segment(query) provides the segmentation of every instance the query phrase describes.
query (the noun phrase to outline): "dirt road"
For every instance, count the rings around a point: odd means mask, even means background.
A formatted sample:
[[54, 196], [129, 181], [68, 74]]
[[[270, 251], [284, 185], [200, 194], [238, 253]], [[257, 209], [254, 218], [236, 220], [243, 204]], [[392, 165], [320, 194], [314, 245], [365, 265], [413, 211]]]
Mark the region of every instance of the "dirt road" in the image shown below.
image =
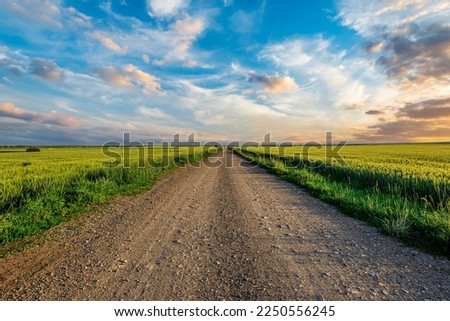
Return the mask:
[[0, 300], [271, 300], [450, 300], [450, 261], [410, 249], [382, 235], [364, 223], [347, 217], [296, 187], [248, 164], [239, 167], [242, 159], [228, 151], [209, 159], [212, 162], [219, 160], [231, 166], [188, 168], [169, 173], [151, 190], [138, 196], [122, 198], [94, 213], [54, 229], [46, 235], [51, 240], [42, 245], [0, 260]]

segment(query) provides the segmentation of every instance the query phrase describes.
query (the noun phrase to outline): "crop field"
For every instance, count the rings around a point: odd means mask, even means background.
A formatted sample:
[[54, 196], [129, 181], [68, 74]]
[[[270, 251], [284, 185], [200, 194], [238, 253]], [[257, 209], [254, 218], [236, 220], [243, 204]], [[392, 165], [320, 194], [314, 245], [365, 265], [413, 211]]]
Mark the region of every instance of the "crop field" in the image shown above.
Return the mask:
[[164, 171], [194, 160], [199, 160], [215, 148], [196, 148], [180, 147], [174, 148], [155, 146], [142, 148], [127, 148], [109, 147], [106, 156], [100, 147], [71, 147], [41, 148], [41, 152], [25, 152], [25, 148], [0, 148], [0, 246], [30, 235], [34, 235], [71, 218], [88, 209], [89, 205], [103, 203], [112, 196], [119, 193], [134, 193], [153, 184]]
[[424, 247], [442, 253], [448, 253], [450, 246], [450, 144], [392, 144], [387, 145], [351, 145], [342, 147], [336, 154], [329, 153], [333, 149], [319, 146], [271, 147], [247, 147], [237, 151], [256, 163], [269, 168], [293, 182], [308, 189], [312, 194], [337, 206], [346, 213], [369, 222], [380, 227], [383, 231], [420, 247]]

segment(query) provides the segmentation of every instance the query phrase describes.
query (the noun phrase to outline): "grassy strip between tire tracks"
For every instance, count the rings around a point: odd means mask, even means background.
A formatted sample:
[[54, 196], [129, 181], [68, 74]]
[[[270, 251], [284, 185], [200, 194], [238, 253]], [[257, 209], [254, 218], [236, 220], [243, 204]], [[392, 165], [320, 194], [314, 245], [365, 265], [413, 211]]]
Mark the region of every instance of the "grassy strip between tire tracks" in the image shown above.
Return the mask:
[[450, 258], [450, 232], [448, 208], [435, 208], [426, 203], [417, 202], [392, 193], [383, 192], [378, 188], [365, 188], [353, 186], [347, 182], [337, 181], [322, 175], [311, 168], [300, 166], [293, 168], [288, 165], [292, 164], [293, 159], [286, 157], [270, 156], [234, 147], [234, 151], [241, 155], [246, 159], [293, 183], [306, 189], [314, 196], [326, 202], [336, 206], [343, 212], [355, 218], [363, 220], [374, 226], [379, 227], [383, 232], [400, 240], [408, 245], [417, 247], [432, 253], [442, 255]]

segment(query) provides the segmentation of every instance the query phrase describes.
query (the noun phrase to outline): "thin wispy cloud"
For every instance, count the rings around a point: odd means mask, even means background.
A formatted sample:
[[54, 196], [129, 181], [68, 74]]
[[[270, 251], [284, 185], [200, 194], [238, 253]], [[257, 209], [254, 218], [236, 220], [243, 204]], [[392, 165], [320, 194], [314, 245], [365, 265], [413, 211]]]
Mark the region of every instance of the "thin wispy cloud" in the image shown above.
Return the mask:
[[0, 68], [4, 68], [6, 72], [6, 73], [11, 74], [17, 77], [19, 77], [26, 73], [26, 70], [24, 65], [19, 61], [13, 59], [7, 58], [2, 58], [4, 59], [0, 59]]
[[[262, 1], [257, 9], [253, 11], [241, 10], [237, 10], [230, 18], [230, 29], [237, 33], [249, 34], [254, 33], [258, 31], [261, 25], [265, 11], [266, 2]], [[228, 6], [227, 2], [225, 5]]]
[[94, 39], [98, 40], [104, 47], [109, 49], [119, 54], [125, 54], [127, 51], [127, 49], [120, 46], [110, 38], [104, 35], [100, 32], [97, 31], [87, 34]]

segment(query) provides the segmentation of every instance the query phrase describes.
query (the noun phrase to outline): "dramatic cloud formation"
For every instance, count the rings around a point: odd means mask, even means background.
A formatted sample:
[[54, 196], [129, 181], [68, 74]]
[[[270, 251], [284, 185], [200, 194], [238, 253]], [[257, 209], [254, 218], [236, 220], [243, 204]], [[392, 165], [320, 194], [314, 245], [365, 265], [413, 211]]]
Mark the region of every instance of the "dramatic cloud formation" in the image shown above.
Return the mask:
[[424, 26], [419, 26], [415, 24], [411, 24], [393, 34], [388, 34], [383, 36], [382, 54], [378, 59], [377, 64], [384, 68], [388, 76], [396, 80], [400, 83], [425, 84], [431, 84], [434, 82], [444, 82], [444, 86], [450, 83], [450, 54], [450, 26], [439, 24], [435, 24]]
[[37, 58], [32, 60], [31, 65], [30, 63], [28, 72], [31, 74], [36, 75], [46, 80], [55, 82], [62, 81], [64, 77], [64, 72], [59, 68], [55, 62], [43, 59]]
[[376, 125], [369, 126], [368, 131], [356, 134], [354, 138], [358, 141], [369, 142], [400, 142], [423, 141], [431, 141], [435, 140], [439, 141], [446, 138], [450, 137], [450, 129], [448, 126], [448, 121], [421, 121], [406, 119], [402, 119], [398, 120], [380, 123]]
[[144, 72], [133, 65], [129, 64], [124, 66], [121, 70], [119, 70], [113, 67], [97, 68], [96, 73], [105, 81], [130, 90], [134, 88], [140, 88], [144, 93], [148, 94], [156, 92], [160, 89], [159, 80], [155, 77], [149, 74]]
[[[361, 46], [366, 53], [368, 58], [376, 62], [376, 67], [386, 75], [397, 92], [397, 101], [419, 101], [415, 103], [407, 103], [402, 107], [395, 107], [399, 103], [390, 104], [392, 111], [392, 117], [387, 116], [387, 120], [368, 127], [368, 131], [363, 134], [355, 134], [358, 139], [367, 140], [388, 141], [415, 140], [433, 140], [448, 137], [445, 121], [449, 119], [449, 102], [448, 98], [450, 82], [450, 27], [448, 23], [450, 14], [450, 2], [443, 0], [432, 0], [428, 1], [414, 0], [404, 0], [394, 1], [386, 0], [369, 2], [357, 0], [342, 0], [338, 2], [339, 12], [339, 18], [342, 24], [355, 30], [364, 40]], [[378, 115], [383, 108], [376, 108], [365, 113], [371, 115]]]
[[407, 103], [404, 107], [399, 109], [398, 116], [401, 117], [407, 117], [413, 119], [427, 119], [448, 118], [450, 121], [450, 98], [445, 99], [436, 99], [428, 100], [417, 103]]
[[275, 94], [295, 90], [297, 86], [294, 79], [288, 76], [283, 77], [275, 76], [258, 75], [253, 73], [249, 73], [248, 82], [262, 83], [264, 86], [264, 91]]
[[352, 28], [362, 35], [366, 40], [362, 47], [377, 59], [377, 65], [381, 67], [389, 78], [397, 82], [403, 88], [410, 88], [417, 91], [417, 86], [431, 86], [435, 85], [446, 86], [450, 83], [450, 71], [448, 67], [450, 63], [450, 28], [448, 24], [450, 12], [450, 2], [443, 0], [433, 0], [429, 1], [411, 0], [392, 1], [388, 0], [369, 2], [354, 0], [341, 0], [340, 5], [340, 17], [343, 24]]
[[154, 16], [169, 17], [178, 14], [180, 10], [188, 6], [190, 2], [187, 0], [147, 0], [148, 6], [150, 10], [150, 15]]
[[80, 126], [80, 121], [74, 118], [69, 117], [53, 111], [46, 113], [28, 112], [16, 106], [12, 103], [8, 102], [0, 103], [0, 117], [4, 117], [17, 119], [29, 122], [40, 122], [45, 124], [49, 124], [67, 127], [71, 127], [75, 128]]
[[[367, 132], [363, 133], [359, 133], [355, 135], [357, 139], [364, 141], [379, 141], [383, 142], [396, 141], [412, 141], [420, 139], [425, 140], [440, 140], [443, 138], [448, 138], [450, 133], [450, 128], [448, 125], [450, 122], [450, 98], [445, 99], [436, 99], [428, 100], [416, 103], [407, 103], [395, 113], [393, 120], [383, 121], [377, 124], [369, 126]], [[384, 113], [377, 110], [370, 110], [365, 114], [376, 115]]]

